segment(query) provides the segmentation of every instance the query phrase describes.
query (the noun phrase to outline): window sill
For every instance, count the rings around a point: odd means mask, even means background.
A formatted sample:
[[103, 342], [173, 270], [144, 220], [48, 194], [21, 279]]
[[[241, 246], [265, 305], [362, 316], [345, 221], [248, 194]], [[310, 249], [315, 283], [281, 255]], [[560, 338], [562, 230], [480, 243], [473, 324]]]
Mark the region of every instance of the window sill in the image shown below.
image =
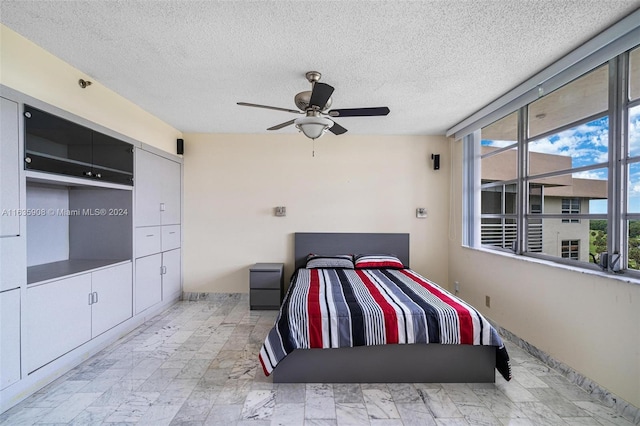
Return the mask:
[[520, 261], [538, 264], [584, 274], [595, 276], [597, 277], [611, 279], [622, 282], [635, 285], [640, 285], [640, 277], [631, 276], [627, 274], [615, 274], [599, 270], [584, 268], [537, 258], [524, 255], [519, 255], [511, 253], [488, 249], [481, 247], [479, 248], [462, 245], [461, 248], [469, 250], [476, 251]]

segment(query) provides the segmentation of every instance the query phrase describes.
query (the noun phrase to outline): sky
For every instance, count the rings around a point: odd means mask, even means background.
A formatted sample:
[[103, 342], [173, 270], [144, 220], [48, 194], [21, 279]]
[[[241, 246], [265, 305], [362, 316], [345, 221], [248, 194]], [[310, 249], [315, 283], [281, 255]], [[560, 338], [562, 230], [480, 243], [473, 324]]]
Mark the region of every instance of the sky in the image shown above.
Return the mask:
[[[608, 144], [608, 118], [604, 117], [529, 143], [529, 151], [556, 155], [571, 156], [573, 168], [599, 164], [603, 164], [603, 168], [572, 174], [576, 178], [607, 180]], [[628, 128], [629, 138], [629, 157], [640, 157], [640, 106], [629, 109], [629, 124]], [[629, 165], [629, 189], [628, 194], [629, 212], [640, 213], [640, 163]], [[607, 204], [606, 200], [591, 200], [590, 205], [590, 213], [606, 213]], [[513, 141], [500, 141], [482, 140], [482, 145], [499, 147], [513, 144]]]

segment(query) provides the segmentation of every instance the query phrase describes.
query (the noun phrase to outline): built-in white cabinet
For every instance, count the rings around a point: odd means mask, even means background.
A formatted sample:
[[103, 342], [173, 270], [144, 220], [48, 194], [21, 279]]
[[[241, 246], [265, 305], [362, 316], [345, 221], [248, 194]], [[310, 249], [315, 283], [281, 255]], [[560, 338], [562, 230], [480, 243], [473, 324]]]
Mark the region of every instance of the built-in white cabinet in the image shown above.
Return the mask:
[[131, 317], [132, 297], [132, 271], [131, 262], [84, 274], [31, 286], [27, 290], [25, 324], [26, 341], [25, 362], [29, 373], [37, 369], [70, 351], [125, 320]]
[[0, 97], [0, 150], [0, 237], [15, 236], [20, 235], [20, 179], [19, 132], [19, 112], [17, 103], [7, 99]]
[[136, 259], [136, 267], [135, 314], [139, 313], [160, 302], [179, 297], [181, 289], [181, 249], [174, 249], [166, 252], [158, 253]]
[[0, 293], [0, 390], [3, 389], [20, 380], [21, 375], [20, 368], [20, 289], [15, 289]]
[[135, 284], [135, 314], [139, 313], [160, 302], [180, 295], [181, 283], [181, 164], [163, 156], [141, 149], [136, 149], [135, 207], [136, 205], [135, 222], [135, 255], [136, 259]]
[[20, 230], [21, 223], [24, 219], [24, 212], [21, 208], [20, 199], [21, 199], [20, 166], [19, 109], [18, 103], [0, 96], [0, 250], [0, 291], [14, 289], [20, 286], [25, 276], [24, 270], [26, 263], [24, 258], [25, 242]]
[[158, 253], [153, 255], [142, 257], [136, 259], [135, 286], [135, 313], [137, 314], [162, 301], [162, 255]]
[[35, 389], [64, 373], [64, 369], [80, 362], [144, 321], [146, 317], [179, 298], [181, 291], [181, 195], [182, 163], [181, 159], [4, 86], [0, 84], [0, 411], [9, 408]]
[[173, 297], [178, 297], [181, 290], [181, 249], [174, 249], [162, 253], [162, 296], [163, 300], [167, 300]]
[[89, 273], [27, 288], [25, 324], [26, 342], [25, 360], [28, 372], [32, 372], [58, 357], [88, 341], [91, 337], [91, 277]]
[[137, 227], [181, 224], [181, 164], [172, 160], [142, 149], [137, 149], [135, 158], [136, 170], [135, 184], [136, 198], [136, 213], [135, 222]]
[[91, 274], [92, 284], [92, 293], [96, 295], [92, 300], [92, 337], [96, 337], [115, 326], [132, 317], [133, 313], [133, 302], [132, 263], [125, 264], [96, 271]]

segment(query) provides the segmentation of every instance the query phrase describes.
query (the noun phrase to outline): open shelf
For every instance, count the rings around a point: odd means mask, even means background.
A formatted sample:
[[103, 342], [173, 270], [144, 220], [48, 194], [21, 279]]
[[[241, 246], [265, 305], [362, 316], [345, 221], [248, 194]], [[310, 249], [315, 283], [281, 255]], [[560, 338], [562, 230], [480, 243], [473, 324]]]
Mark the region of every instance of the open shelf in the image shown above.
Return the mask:
[[31, 266], [27, 268], [27, 284], [32, 284], [71, 276], [80, 273], [84, 273], [120, 263], [125, 262], [130, 262], [132, 259], [92, 259], [88, 260], [82, 259], [70, 259], [44, 264]]
[[25, 172], [27, 183], [37, 183], [78, 187], [97, 188], [104, 188], [117, 189], [130, 191], [134, 190], [132, 186], [97, 180], [94, 180], [83, 178], [31, 170], [26, 170]]

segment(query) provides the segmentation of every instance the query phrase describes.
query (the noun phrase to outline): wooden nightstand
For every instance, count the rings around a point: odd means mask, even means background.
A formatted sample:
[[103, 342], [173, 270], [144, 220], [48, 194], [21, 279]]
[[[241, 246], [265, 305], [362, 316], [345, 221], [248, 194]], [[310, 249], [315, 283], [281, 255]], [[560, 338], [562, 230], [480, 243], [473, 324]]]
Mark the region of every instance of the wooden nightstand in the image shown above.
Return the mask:
[[282, 301], [284, 286], [284, 277], [283, 275], [284, 263], [256, 263], [250, 269], [250, 309], [273, 310], [278, 310]]

